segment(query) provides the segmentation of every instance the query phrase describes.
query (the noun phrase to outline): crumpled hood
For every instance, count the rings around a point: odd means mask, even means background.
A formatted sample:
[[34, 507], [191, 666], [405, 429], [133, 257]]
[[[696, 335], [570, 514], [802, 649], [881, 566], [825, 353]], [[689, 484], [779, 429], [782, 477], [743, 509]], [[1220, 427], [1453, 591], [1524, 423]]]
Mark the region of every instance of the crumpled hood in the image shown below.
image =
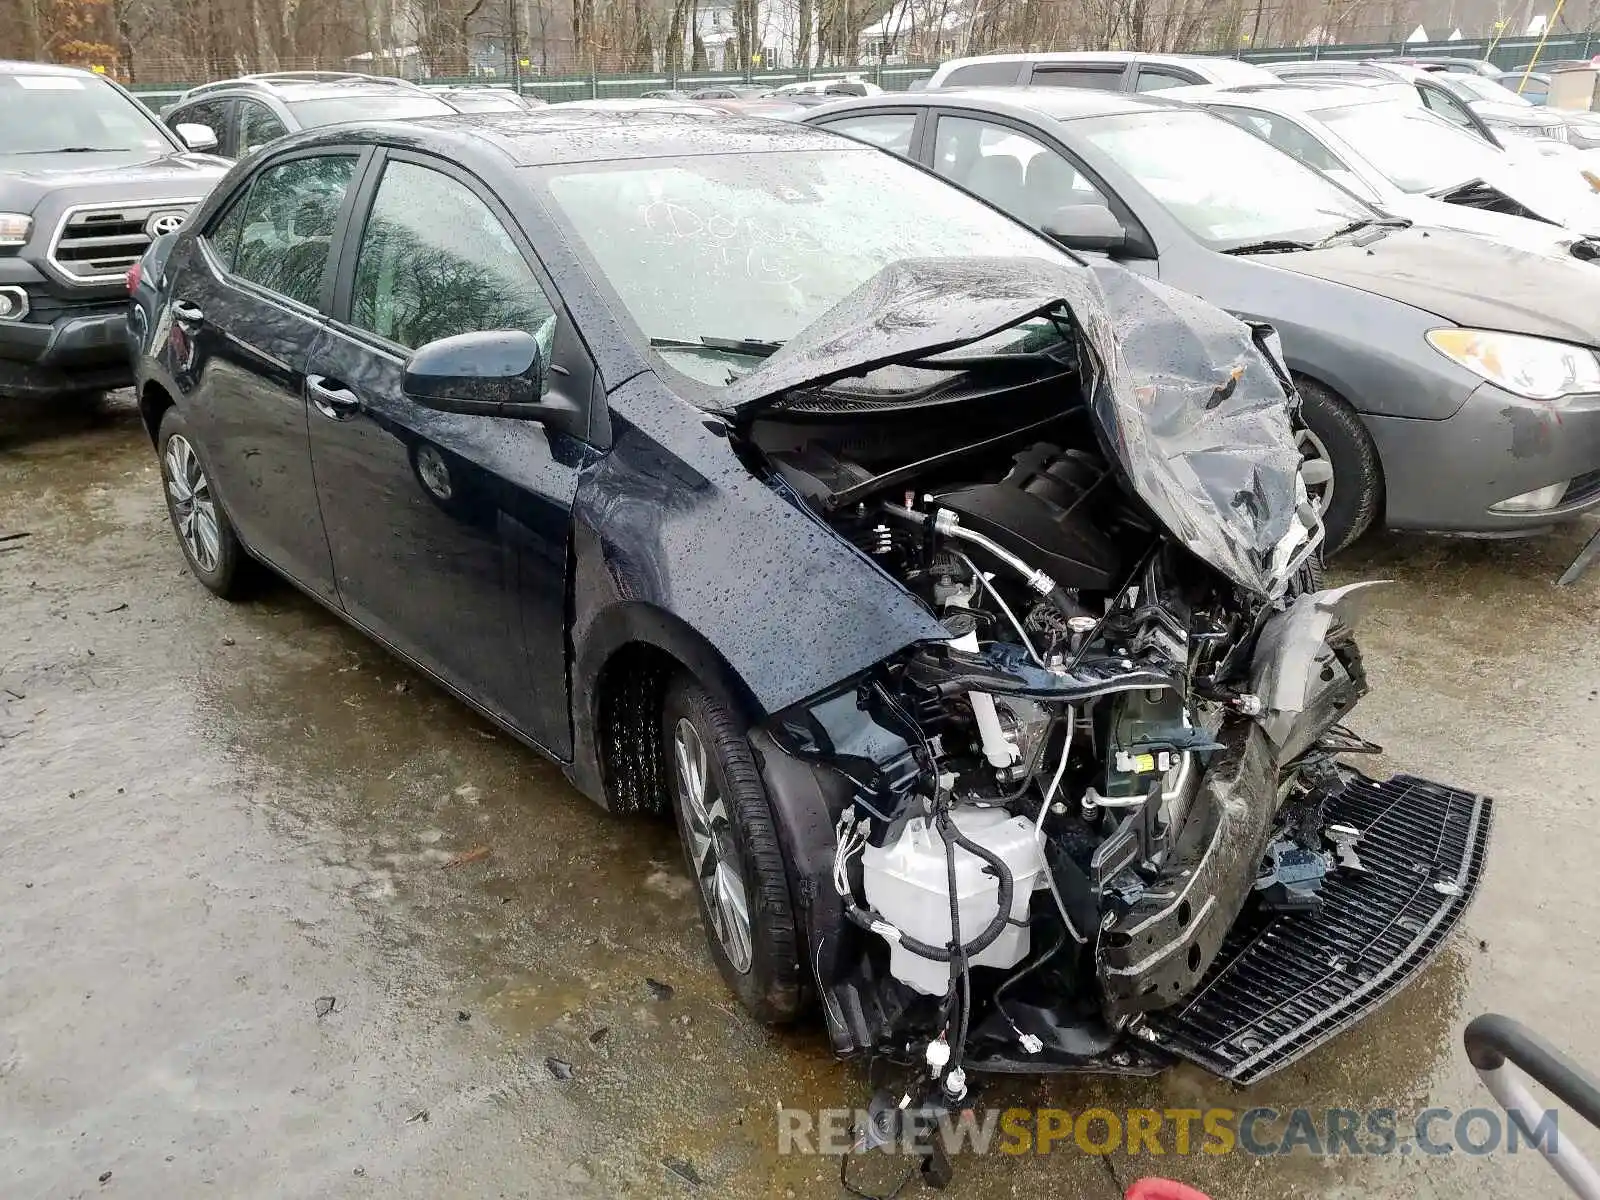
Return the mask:
[[1257, 256], [1252, 260], [1263, 267], [1292, 271], [1399, 301], [1458, 325], [1551, 338], [1592, 346], [1600, 345], [1600, 268], [1574, 258], [1534, 253], [1466, 233], [1415, 227], [1394, 232], [1365, 245], [1352, 243], [1306, 251]]
[[75, 203], [103, 197], [111, 202], [128, 196], [130, 183], [146, 188], [170, 185], [173, 195], [204, 195], [232, 164], [210, 155], [173, 152], [133, 151], [124, 153], [88, 154], [0, 155], [0, 211], [33, 212], [43, 198], [70, 189]]
[[1179, 542], [1245, 588], [1264, 595], [1279, 595], [1287, 575], [1279, 552], [1296, 528], [1304, 497], [1281, 365], [1272, 364], [1250, 327], [1195, 297], [1143, 279], [1111, 263], [1091, 268], [1033, 258], [905, 260], [892, 264], [836, 304], [754, 370], [726, 388], [724, 411], [737, 415], [798, 386], [819, 386], [894, 362], [913, 361], [975, 342], [1038, 315], [1066, 310], [1080, 327], [1095, 374], [1088, 400], [1103, 442], [1131, 486]]
[[821, 386], [849, 376], [859, 376], [887, 363], [923, 357], [962, 346], [1067, 304], [1084, 286], [1069, 271], [1039, 259], [907, 259], [890, 264], [789, 339], [777, 352], [725, 390], [724, 407], [731, 412], [751, 408], [802, 385]]

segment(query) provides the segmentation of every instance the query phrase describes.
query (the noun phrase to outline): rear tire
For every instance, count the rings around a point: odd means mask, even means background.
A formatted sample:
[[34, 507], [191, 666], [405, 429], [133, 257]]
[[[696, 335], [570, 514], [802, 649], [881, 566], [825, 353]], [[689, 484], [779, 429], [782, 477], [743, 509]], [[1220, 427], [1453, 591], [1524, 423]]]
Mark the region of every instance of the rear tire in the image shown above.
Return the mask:
[[213, 593], [225, 599], [240, 599], [247, 590], [254, 566], [210, 485], [209, 465], [182, 415], [173, 406], [162, 415], [157, 440], [158, 457], [169, 516], [190, 572]]
[[1332, 469], [1331, 494], [1324, 508], [1325, 556], [1330, 557], [1354, 543], [1381, 514], [1384, 488], [1381, 464], [1373, 441], [1355, 410], [1335, 393], [1313, 380], [1296, 376], [1295, 383], [1301, 399], [1301, 417], [1311, 437], [1302, 441], [1302, 453], [1309, 459], [1323, 458]]
[[806, 988], [785, 863], [768, 799], [746, 735], [747, 728], [730, 704], [691, 676], [682, 674], [669, 685], [662, 713], [662, 733], [675, 813], [689, 873], [694, 880], [711, 953], [729, 987], [756, 1019], [768, 1024], [789, 1023], [803, 1011]]

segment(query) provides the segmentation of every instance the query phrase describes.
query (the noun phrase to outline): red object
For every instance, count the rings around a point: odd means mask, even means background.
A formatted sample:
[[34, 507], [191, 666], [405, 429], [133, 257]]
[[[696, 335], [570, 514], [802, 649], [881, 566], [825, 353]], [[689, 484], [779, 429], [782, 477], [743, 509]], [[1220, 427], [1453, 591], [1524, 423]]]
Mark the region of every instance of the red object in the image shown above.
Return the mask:
[[130, 295], [136, 290], [142, 277], [142, 264], [136, 263], [126, 272], [126, 282], [127, 290]]
[[1193, 1188], [1175, 1181], [1159, 1178], [1145, 1178], [1134, 1182], [1126, 1190], [1123, 1200], [1211, 1200], [1207, 1195]]

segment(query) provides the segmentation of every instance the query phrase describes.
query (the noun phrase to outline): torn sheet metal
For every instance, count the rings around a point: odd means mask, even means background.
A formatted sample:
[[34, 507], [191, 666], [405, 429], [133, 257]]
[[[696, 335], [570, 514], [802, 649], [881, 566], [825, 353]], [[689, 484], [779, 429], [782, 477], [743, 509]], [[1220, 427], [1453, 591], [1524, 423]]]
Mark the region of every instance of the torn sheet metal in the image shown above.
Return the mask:
[[1328, 635], [1335, 623], [1351, 626], [1367, 590], [1389, 581], [1371, 581], [1300, 595], [1289, 608], [1272, 616], [1261, 630], [1251, 667], [1251, 689], [1263, 704], [1259, 721], [1276, 751], [1280, 763], [1292, 760], [1317, 740], [1365, 691], [1365, 684], [1337, 668]]
[[1108, 263], [1087, 268], [1062, 258], [902, 259], [876, 274], [725, 391], [729, 414], [754, 411], [798, 386], [817, 386], [967, 346], [1029, 319], [1066, 310], [1083, 334], [1086, 359], [1096, 369], [1089, 403], [1107, 448], [1132, 488], [1181, 543], [1243, 587], [1276, 598], [1321, 532], [1305, 498], [1283, 369], [1257, 339], [1257, 331], [1206, 303]]

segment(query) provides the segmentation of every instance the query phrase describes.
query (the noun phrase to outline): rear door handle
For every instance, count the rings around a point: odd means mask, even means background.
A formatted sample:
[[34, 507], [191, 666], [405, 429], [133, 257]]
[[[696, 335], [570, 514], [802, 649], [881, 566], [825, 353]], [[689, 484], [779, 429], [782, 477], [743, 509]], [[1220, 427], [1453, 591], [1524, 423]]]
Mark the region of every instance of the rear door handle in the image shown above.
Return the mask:
[[306, 376], [306, 389], [313, 404], [320, 413], [332, 420], [343, 421], [355, 415], [360, 409], [360, 399], [348, 389], [320, 375]]
[[172, 303], [171, 310], [176, 320], [183, 324], [194, 325], [203, 322], [204, 318], [203, 310], [187, 301], [176, 300]]

